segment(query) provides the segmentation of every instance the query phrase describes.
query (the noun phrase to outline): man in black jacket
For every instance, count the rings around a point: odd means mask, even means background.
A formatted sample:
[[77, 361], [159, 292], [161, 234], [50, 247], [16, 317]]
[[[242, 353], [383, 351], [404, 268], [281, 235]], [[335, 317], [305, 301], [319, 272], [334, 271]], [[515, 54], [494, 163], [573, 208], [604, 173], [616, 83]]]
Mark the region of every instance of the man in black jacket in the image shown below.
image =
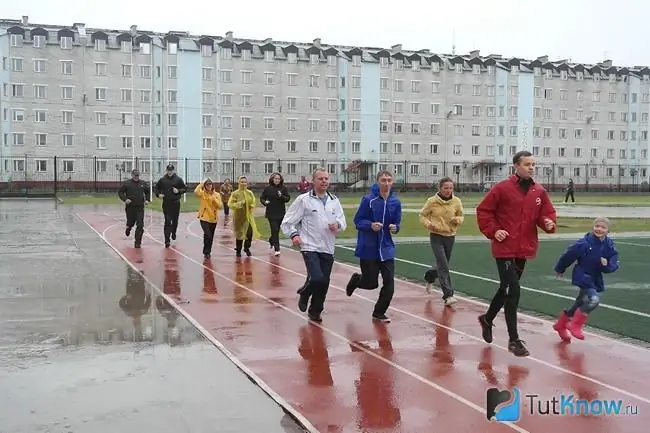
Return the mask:
[[271, 234], [269, 240], [270, 248], [274, 248], [276, 256], [280, 254], [280, 242], [279, 240], [280, 226], [286, 212], [286, 203], [290, 201], [290, 196], [280, 173], [275, 172], [269, 177], [269, 185], [263, 191], [260, 198], [261, 203], [266, 207], [265, 216], [269, 222]]
[[131, 172], [132, 178], [124, 181], [118, 191], [118, 195], [121, 201], [125, 202], [126, 224], [125, 235], [128, 237], [133, 226], [136, 225], [135, 238], [135, 248], [140, 248], [144, 229], [144, 206], [150, 203], [151, 198], [150, 195], [149, 185], [144, 181], [139, 178], [140, 174], [139, 170], [135, 169]]
[[170, 245], [170, 238], [175, 241], [180, 211], [180, 199], [182, 195], [186, 193], [187, 188], [182, 178], [177, 175], [175, 171], [175, 167], [170, 163], [166, 168], [166, 174], [158, 180], [155, 186], [155, 193], [159, 198], [163, 200], [162, 207], [164, 218], [164, 230], [165, 246], [167, 249]]

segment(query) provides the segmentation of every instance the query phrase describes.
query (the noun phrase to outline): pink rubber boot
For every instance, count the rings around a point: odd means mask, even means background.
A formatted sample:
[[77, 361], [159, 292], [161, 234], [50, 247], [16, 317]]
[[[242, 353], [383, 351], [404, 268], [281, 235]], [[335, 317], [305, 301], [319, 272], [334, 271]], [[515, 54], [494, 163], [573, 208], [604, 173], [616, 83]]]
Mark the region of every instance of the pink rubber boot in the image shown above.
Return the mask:
[[553, 328], [558, 334], [561, 339], [566, 342], [570, 342], [571, 338], [571, 335], [567, 328], [567, 326], [570, 322], [571, 319], [567, 316], [565, 312], [563, 311], [556, 322], [554, 323]]
[[571, 321], [567, 324], [566, 328], [568, 329], [572, 336], [580, 340], [584, 340], [583, 327], [586, 321], [588, 316], [583, 314], [580, 310], [577, 310], [574, 316]]

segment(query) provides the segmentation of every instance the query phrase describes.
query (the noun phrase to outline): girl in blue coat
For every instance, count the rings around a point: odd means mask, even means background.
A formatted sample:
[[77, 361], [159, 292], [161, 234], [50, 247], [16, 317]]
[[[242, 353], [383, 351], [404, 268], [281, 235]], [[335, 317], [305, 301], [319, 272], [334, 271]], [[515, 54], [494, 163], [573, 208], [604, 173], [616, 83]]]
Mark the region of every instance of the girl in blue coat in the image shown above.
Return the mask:
[[553, 327], [558, 333], [561, 339], [568, 342], [572, 336], [580, 340], [584, 340], [583, 327], [590, 313], [599, 305], [601, 293], [605, 290], [603, 274], [615, 272], [619, 267], [618, 254], [613, 241], [608, 235], [611, 223], [607, 218], [599, 217], [594, 220], [592, 232], [588, 233], [569, 247], [559, 259], [555, 267], [555, 271], [558, 277], [562, 277], [567, 268], [576, 262], [572, 274], [572, 284], [579, 288], [579, 293], [573, 305], [568, 309], [563, 311]]

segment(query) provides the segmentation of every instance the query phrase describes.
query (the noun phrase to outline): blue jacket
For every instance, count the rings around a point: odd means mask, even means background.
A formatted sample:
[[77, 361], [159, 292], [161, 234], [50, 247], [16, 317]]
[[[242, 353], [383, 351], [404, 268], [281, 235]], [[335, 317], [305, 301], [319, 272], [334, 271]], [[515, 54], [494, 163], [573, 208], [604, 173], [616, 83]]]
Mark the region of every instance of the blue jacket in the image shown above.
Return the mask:
[[[354, 218], [354, 222], [357, 230], [357, 244], [355, 250], [355, 256], [365, 260], [374, 260], [387, 261], [395, 258], [395, 245], [388, 225], [395, 224], [399, 233], [402, 213], [401, 202], [392, 190], [386, 200], [379, 194], [379, 185], [375, 184], [371, 187], [371, 192], [363, 197]], [[383, 223], [382, 229], [376, 232], [372, 230], [371, 225], [374, 221]]]
[[[610, 273], [614, 272], [619, 268], [618, 253], [615, 247], [613, 240], [607, 237], [601, 240], [591, 233], [587, 233], [583, 238], [579, 239], [566, 250], [559, 259], [555, 267], [555, 272], [559, 273], [563, 273], [572, 263], [576, 262], [572, 274], [572, 284], [582, 289], [587, 289], [592, 288], [599, 292], [603, 292], [605, 288], [604, 284], [603, 273]], [[607, 265], [603, 266], [600, 261], [601, 257], [607, 259]]]

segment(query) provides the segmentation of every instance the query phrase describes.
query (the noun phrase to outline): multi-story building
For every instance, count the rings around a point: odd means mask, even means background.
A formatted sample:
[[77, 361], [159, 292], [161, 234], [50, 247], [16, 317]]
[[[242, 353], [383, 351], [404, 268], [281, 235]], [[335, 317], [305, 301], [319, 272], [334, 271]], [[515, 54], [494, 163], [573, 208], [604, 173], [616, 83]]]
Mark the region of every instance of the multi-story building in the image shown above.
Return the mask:
[[508, 175], [511, 155], [525, 148], [536, 154], [545, 183], [563, 184], [573, 177], [575, 184], [627, 184], [648, 181], [648, 114], [650, 110], [650, 69], [646, 67], [615, 67], [610, 60], [595, 65], [575, 64], [565, 60], [505, 58], [473, 51], [466, 55], [432, 53], [428, 50], [408, 51], [398, 44], [388, 49], [324, 45], [320, 39], [305, 43], [236, 39], [230, 31], [224, 36], [194, 36], [185, 32], [153, 33], [132, 27], [130, 31], [91, 29], [78, 22], [72, 26], [36, 25], [23, 20], [0, 20], [1, 87], [1, 170], [5, 178], [18, 171], [48, 172], [50, 158], [56, 156], [60, 177], [83, 180], [92, 175], [101, 180], [114, 176], [117, 160], [128, 173], [135, 162], [144, 173], [159, 174], [168, 160], [178, 162], [179, 170], [192, 182], [206, 174], [217, 179], [245, 174], [260, 182], [275, 170], [281, 170], [290, 182], [322, 165], [340, 182], [350, 169], [388, 169], [408, 183], [425, 183], [447, 174], [466, 183], [477, 184]]

